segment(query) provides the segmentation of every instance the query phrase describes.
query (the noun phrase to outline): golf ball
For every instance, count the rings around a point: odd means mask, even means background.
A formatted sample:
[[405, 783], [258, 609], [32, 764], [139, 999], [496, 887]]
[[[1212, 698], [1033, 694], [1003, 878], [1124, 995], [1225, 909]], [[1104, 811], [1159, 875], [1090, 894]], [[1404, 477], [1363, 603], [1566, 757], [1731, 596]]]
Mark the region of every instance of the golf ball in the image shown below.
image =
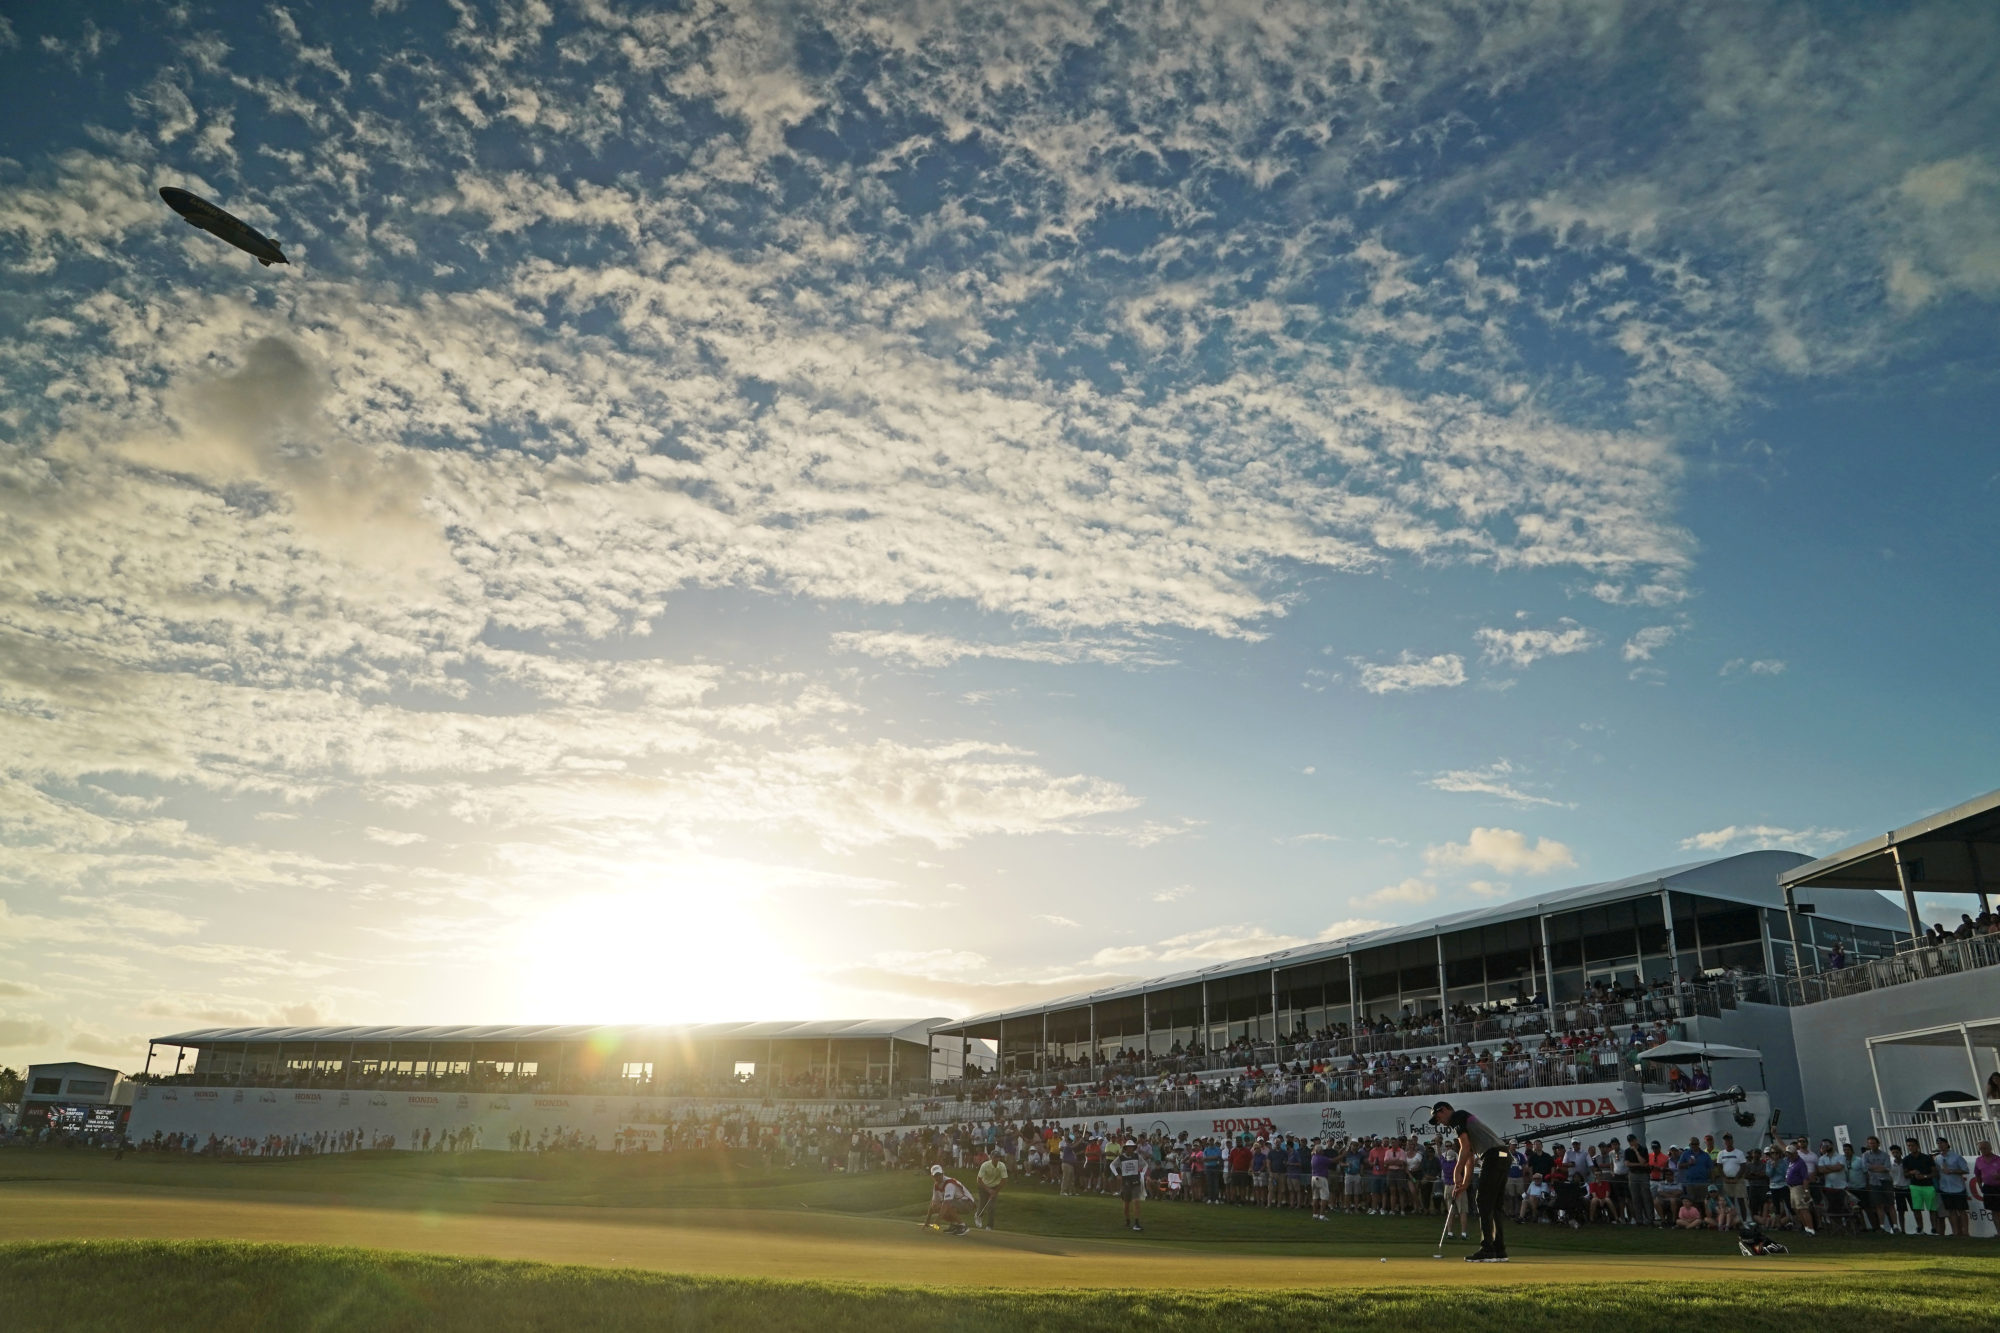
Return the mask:
[[1385, 1257], [1380, 1260], [1380, 1262], [1385, 1263], [1387, 1262], [1386, 1257]]

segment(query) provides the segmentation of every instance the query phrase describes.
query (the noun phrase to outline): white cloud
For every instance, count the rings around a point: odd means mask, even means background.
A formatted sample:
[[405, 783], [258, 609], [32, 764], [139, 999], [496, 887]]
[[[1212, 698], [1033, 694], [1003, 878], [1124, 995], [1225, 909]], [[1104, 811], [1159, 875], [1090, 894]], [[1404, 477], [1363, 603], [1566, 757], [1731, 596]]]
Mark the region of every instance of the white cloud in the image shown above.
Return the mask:
[[1380, 919], [1363, 917], [1348, 917], [1330, 923], [1317, 935], [1320, 941], [1345, 940], [1387, 928], [1395, 923]]
[[1136, 640], [1110, 639], [1075, 639], [996, 643], [973, 642], [945, 635], [886, 631], [837, 632], [830, 637], [834, 651], [858, 653], [924, 668], [944, 667], [967, 658], [1051, 664], [1094, 663], [1139, 667], [1171, 666], [1172, 660]]
[[1032, 919], [1050, 925], [1068, 928], [1080, 928], [1080, 923], [1068, 917], [1054, 914], [1036, 914]]
[[1506, 882], [1496, 883], [1480, 879], [1474, 879], [1466, 883], [1464, 887], [1470, 892], [1481, 897], [1496, 898], [1505, 898], [1512, 893], [1512, 886]]
[[1509, 760], [1501, 759], [1483, 768], [1442, 771], [1428, 779], [1426, 785], [1445, 792], [1491, 795], [1517, 805], [1573, 808], [1572, 804], [1521, 790], [1514, 782], [1518, 770]]
[[1401, 907], [1422, 905], [1431, 901], [1438, 895], [1436, 885], [1412, 876], [1398, 883], [1356, 896], [1352, 901], [1358, 906], [1385, 907]]
[[1522, 629], [1508, 630], [1482, 626], [1474, 634], [1481, 647], [1483, 657], [1487, 662], [1525, 668], [1542, 658], [1583, 652], [1595, 647], [1598, 641], [1593, 631], [1565, 618], [1556, 629]]
[[1427, 848], [1425, 852], [1426, 863], [1438, 868], [1485, 866], [1504, 874], [1542, 874], [1558, 869], [1575, 867], [1577, 860], [1567, 845], [1544, 836], [1530, 843], [1524, 834], [1510, 829], [1474, 827], [1466, 843], [1447, 843]]
[[1796, 829], [1762, 824], [1749, 825], [1731, 825], [1695, 834], [1680, 841], [1682, 849], [1706, 852], [1720, 852], [1745, 845], [1794, 847], [1815, 850], [1829, 850], [1848, 836], [1847, 831], [1810, 826]]
[[1648, 661], [1680, 633], [1682, 627], [1675, 625], [1658, 625], [1643, 628], [1634, 633], [1621, 648], [1621, 655], [1626, 662]]
[[1779, 659], [1752, 659], [1737, 658], [1726, 661], [1720, 670], [1719, 675], [1728, 676], [1746, 671], [1753, 675], [1776, 676], [1784, 673], [1788, 667], [1787, 661]]
[[1371, 693], [1382, 694], [1461, 685], [1466, 679], [1462, 658], [1456, 654], [1443, 654], [1421, 659], [1406, 649], [1395, 662], [1380, 664], [1368, 663], [1358, 658], [1350, 659], [1359, 671], [1361, 687]]

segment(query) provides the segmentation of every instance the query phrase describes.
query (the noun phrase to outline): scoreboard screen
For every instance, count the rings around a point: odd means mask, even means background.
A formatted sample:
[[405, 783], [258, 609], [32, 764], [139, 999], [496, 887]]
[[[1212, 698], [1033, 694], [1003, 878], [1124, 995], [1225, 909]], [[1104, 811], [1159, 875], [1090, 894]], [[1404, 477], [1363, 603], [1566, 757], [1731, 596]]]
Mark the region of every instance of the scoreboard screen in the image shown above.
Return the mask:
[[120, 1105], [103, 1105], [42, 1103], [23, 1108], [22, 1120], [23, 1126], [39, 1128], [43, 1124], [65, 1132], [76, 1133], [122, 1132], [131, 1108]]

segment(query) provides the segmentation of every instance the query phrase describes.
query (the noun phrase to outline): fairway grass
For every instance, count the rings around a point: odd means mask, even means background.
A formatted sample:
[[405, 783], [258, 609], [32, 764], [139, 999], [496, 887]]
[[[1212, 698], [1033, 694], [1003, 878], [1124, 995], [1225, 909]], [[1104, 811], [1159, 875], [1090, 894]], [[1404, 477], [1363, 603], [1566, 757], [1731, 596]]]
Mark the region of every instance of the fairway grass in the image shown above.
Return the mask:
[[1004, 1199], [1001, 1231], [952, 1238], [916, 1227], [928, 1190], [915, 1174], [844, 1175], [756, 1168], [709, 1157], [361, 1154], [334, 1158], [242, 1162], [27, 1151], [0, 1155], [0, 1326], [29, 1328], [572, 1329], [668, 1328], [957, 1329], [1235, 1328], [1248, 1332], [1313, 1327], [1499, 1331], [1551, 1327], [1684, 1330], [1692, 1318], [1730, 1329], [1991, 1329], [1991, 1293], [2000, 1287], [2000, 1248], [1984, 1242], [1816, 1238], [1782, 1259], [1741, 1258], [1727, 1236], [1621, 1228], [1518, 1228], [1509, 1266], [1465, 1265], [1458, 1241], [1437, 1261], [1435, 1220], [1348, 1217], [1317, 1225], [1295, 1214], [1186, 1206], [1150, 1206], [1143, 1237], [1122, 1230], [1115, 1200], [1065, 1197], [1024, 1182]]
[[1934, 1263], [1823, 1278], [1796, 1299], [1779, 1298], [1750, 1271], [1734, 1282], [1695, 1285], [1543, 1284], [1496, 1289], [1459, 1286], [1343, 1287], [1320, 1291], [1039, 1291], [929, 1288], [684, 1277], [654, 1273], [327, 1247], [209, 1242], [70, 1242], [0, 1244], [0, 1303], [13, 1327], [62, 1330], [135, 1330], [180, 1327], [210, 1330], [326, 1329], [440, 1331], [690, 1329], [812, 1329], [816, 1333], [888, 1333], [892, 1330], [1256, 1330], [1260, 1333], [1354, 1327], [1387, 1330], [1475, 1329], [1487, 1333], [1563, 1328], [1618, 1329], [1622, 1333], [1713, 1327], [1739, 1333], [1847, 1330], [1990, 1330], [1994, 1270], [1962, 1271]]

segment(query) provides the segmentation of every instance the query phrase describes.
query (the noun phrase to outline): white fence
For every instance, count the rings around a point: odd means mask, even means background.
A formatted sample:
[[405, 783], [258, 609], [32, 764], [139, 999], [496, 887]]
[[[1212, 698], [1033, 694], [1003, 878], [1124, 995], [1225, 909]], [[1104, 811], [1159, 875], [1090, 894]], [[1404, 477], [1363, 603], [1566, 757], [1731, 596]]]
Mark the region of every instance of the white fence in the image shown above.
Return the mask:
[[1941, 1138], [1969, 1160], [1977, 1157], [1979, 1142], [2000, 1143], [2000, 1120], [1983, 1116], [1981, 1104], [1976, 1102], [1941, 1103], [1931, 1112], [1875, 1112], [1875, 1134], [1886, 1144], [1901, 1144], [1914, 1137], [1926, 1153], [1933, 1150]]

